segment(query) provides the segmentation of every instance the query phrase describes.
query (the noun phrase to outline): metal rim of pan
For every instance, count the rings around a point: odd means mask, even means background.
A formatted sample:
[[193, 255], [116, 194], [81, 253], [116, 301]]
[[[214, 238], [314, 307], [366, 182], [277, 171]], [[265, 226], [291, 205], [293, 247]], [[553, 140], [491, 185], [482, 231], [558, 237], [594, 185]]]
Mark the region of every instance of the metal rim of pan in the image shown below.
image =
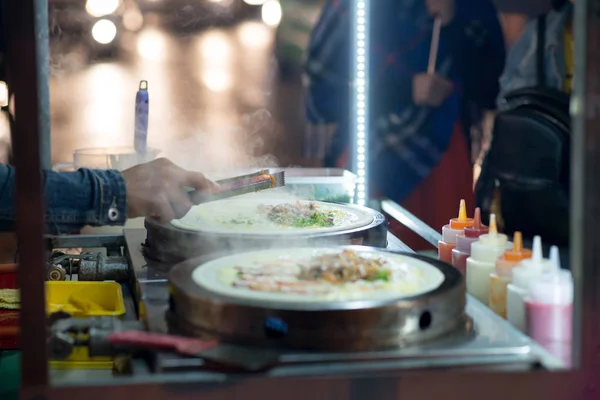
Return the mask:
[[224, 296], [205, 290], [193, 282], [191, 275], [195, 268], [216, 257], [212, 256], [192, 259], [179, 264], [171, 270], [169, 284], [171, 299], [171, 313], [187, 335], [215, 337], [226, 342], [239, 344], [301, 349], [347, 351], [361, 351], [419, 344], [445, 337], [458, 331], [468, 332], [469, 319], [465, 312], [466, 299], [464, 279], [459, 271], [444, 263], [421, 256], [359, 246], [340, 246], [339, 249], [357, 249], [400, 254], [430, 263], [444, 274], [445, 280], [437, 289], [414, 297], [391, 300], [364, 302], [350, 302], [299, 304], [254, 301]]

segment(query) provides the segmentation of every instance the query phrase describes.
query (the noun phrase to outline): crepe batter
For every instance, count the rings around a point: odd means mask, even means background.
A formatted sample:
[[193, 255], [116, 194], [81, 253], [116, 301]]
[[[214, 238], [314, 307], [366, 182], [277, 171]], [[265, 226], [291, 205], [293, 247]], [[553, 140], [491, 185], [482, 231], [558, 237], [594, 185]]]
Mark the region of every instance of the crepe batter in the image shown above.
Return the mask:
[[283, 226], [274, 223], [261, 214], [261, 209], [267, 206], [275, 206], [291, 203], [278, 199], [267, 199], [259, 196], [255, 198], [231, 199], [207, 203], [192, 207], [186, 216], [178, 220], [174, 220], [170, 223], [177, 228], [193, 231], [228, 234], [267, 235], [300, 235], [305, 234], [333, 232], [363, 227], [373, 222], [373, 216], [353, 206], [321, 202], [297, 201], [300, 206], [307, 207], [312, 205], [322, 212], [332, 217], [332, 226], [307, 227]]
[[[302, 270], [314, 265], [314, 258], [325, 255], [340, 255], [343, 250], [328, 248], [315, 249], [305, 248], [294, 248], [251, 252], [234, 255], [211, 261], [200, 266], [193, 272], [192, 277], [195, 283], [207, 290], [219, 295], [248, 299], [278, 302], [296, 302], [313, 303], [367, 300], [395, 300], [415, 296], [429, 292], [440, 286], [445, 276], [436, 268], [425, 262], [406, 256], [384, 252], [364, 251], [352, 252], [366, 264], [374, 259], [382, 262], [384, 270], [389, 271], [389, 279], [381, 280], [359, 280], [339, 283], [317, 282], [301, 278]], [[282, 290], [273, 291], [273, 285], [281, 284]]]

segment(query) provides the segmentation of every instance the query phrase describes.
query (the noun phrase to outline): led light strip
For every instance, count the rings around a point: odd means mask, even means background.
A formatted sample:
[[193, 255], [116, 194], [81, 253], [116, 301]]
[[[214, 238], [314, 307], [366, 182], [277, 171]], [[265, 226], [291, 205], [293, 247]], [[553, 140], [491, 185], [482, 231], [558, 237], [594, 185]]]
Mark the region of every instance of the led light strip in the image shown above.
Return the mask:
[[369, 190], [368, 189], [368, 144], [367, 132], [368, 120], [368, 105], [367, 101], [368, 91], [368, 60], [367, 56], [368, 40], [367, 24], [368, 14], [369, 0], [354, 0], [354, 13], [355, 21], [354, 38], [355, 50], [353, 59], [354, 69], [354, 86], [353, 107], [355, 118], [353, 126], [355, 131], [354, 144], [354, 169], [358, 177], [356, 188], [356, 200], [359, 205], [365, 205], [368, 201]]

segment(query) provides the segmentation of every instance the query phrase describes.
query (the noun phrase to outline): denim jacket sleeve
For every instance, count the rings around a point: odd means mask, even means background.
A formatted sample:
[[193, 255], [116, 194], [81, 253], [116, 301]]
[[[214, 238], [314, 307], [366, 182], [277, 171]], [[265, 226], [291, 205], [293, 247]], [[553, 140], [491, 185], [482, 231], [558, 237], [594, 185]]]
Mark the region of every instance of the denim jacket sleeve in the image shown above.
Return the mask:
[[[46, 230], [50, 233], [68, 233], [78, 230], [87, 225], [95, 226], [108, 225], [123, 225], [126, 220], [126, 188], [124, 179], [120, 172], [112, 170], [99, 170], [81, 169], [74, 172], [58, 172], [44, 171], [45, 215]], [[15, 221], [15, 203], [16, 199], [15, 176], [15, 170], [12, 166], [0, 164], [0, 231], [14, 230]], [[109, 214], [110, 209], [118, 212]]]

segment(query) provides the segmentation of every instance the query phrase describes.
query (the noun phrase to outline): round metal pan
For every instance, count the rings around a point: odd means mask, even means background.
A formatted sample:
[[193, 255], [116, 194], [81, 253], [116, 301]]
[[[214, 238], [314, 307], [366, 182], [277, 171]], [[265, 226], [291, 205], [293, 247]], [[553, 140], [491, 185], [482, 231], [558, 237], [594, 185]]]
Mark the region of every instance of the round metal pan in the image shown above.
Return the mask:
[[[315, 303], [308, 304], [268, 302], [242, 299], [215, 294], [200, 287], [192, 280], [192, 273], [199, 266], [207, 262], [210, 258], [196, 258], [177, 265], [170, 271], [171, 315], [170, 322], [181, 333], [192, 336], [211, 337], [225, 342], [248, 345], [313, 350], [340, 351], [363, 351], [425, 343], [464, 328], [468, 319], [464, 312], [466, 300], [464, 279], [459, 271], [443, 262], [412, 254], [396, 253], [427, 262], [441, 271], [445, 281], [436, 289], [423, 295], [393, 300], [362, 301]], [[366, 250], [389, 252], [384, 250], [359, 246], [344, 246], [339, 249]]]
[[372, 214], [373, 218], [371, 223], [362, 227], [334, 232], [283, 236], [273, 235], [254, 236], [245, 234], [227, 234], [200, 232], [194, 232], [177, 228], [169, 223], [161, 223], [151, 219], [146, 219], [145, 224], [147, 236], [144, 246], [144, 251], [147, 256], [156, 260], [169, 263], [176, 263], [192, 258], [210, 254], [227, 252], [231, 253], [270, 248], [309, 246], [316, 244], [320, 246], [335, 245], [361, 245], [385, 248], [387, 244], [387, 228], [388, 224], [383, 214], [371, 209], [355, 205], [348, 205], [349, 207], [358, 208], [364, 213]]

